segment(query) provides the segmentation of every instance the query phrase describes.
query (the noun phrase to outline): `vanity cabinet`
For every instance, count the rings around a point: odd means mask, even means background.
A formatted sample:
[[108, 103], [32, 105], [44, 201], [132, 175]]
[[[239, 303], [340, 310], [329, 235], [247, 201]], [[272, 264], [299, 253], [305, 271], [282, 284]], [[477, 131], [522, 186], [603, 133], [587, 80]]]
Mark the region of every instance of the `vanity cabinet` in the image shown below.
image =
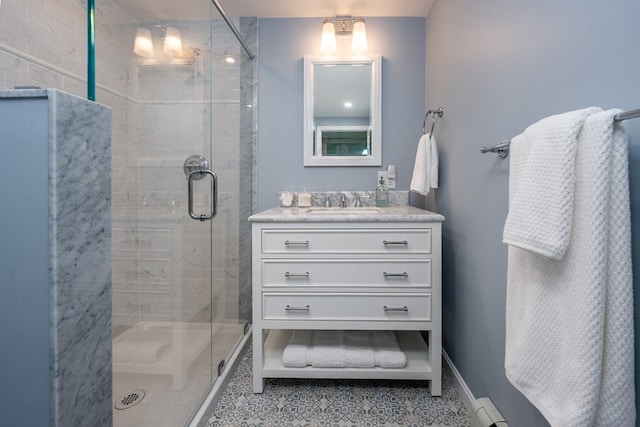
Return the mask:
[[[264, 378], [340, 378], [429, 380], [431, 395], [441, 395], [441, 219], [440, 215], [414, 208], [404, 207], [402, 213], [407, 211], [415, 215], [377, 215], [347, 221], [329, 215], [324, 219], [296, 220], [296, 215], [256, 215], [252, 216], [253, 262], [253, 386], [255, 394], [263, 392]], [[291, 368], [283, 366], [282, 353], [295, 329], [324, 330], [393, 330], [407, 359], [406, 367], [400, 369], [370, 368]]]

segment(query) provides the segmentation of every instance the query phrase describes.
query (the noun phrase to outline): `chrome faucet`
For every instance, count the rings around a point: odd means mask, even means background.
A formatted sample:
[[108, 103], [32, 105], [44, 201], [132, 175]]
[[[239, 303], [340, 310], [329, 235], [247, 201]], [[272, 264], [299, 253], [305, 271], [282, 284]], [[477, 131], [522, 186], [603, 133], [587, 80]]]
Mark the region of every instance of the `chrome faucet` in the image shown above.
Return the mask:
[[343, 192], [340, 197], [340, 199], [339, 206], [343, 208], [347, 207], [347, 203], [345, 194]]

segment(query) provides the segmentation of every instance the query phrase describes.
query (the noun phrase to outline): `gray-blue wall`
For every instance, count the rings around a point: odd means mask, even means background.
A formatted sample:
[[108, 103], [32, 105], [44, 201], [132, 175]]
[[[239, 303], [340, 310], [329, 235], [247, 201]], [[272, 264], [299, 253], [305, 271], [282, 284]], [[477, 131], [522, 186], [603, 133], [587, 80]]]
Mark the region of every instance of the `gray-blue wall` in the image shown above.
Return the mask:
[[[48, 403], [51, 398], [49, 365], [51, 357], [50, 345], [49, 264], [49, 189], [48, 184], [49, 156], [46, 148], [49, 130], [46, 118], [49, 112], [47, 99], [33, 99], [0, 100], [0, 151], [0, 182], [6, 183], [0, 189], [1, 206], [0, 237], [0, 276], [3, 282], [0, 289], [0, 341], [2, 349], [0, 353], [0, 411], [3, 423], [10, 425], [20, 425], [27, 422], [36, 425], [48, 425], [52, 414]], [[27, 176], [16, 181], [20, 163], [17, 159], [28, 159], [31, 170]], [[18, 405], [14, 396], [31, 396]], [[30, 310], [26, 310], [23, 301], [28, 301]]]
[[[479, 147], [505, 141], [522, 132], [526, 126], [548, 115], [593, 105], [627, 110], [640, 108], [640, 4], [638, 0], [612, 1], [574, 1], [436, 0], [427, 19], [427, 100], [430, 105], [443, 105], [446, 109], [443, 125], [438, 132], [441, 156], [440, 189], [428, 203], [447, 218], [443, 230], [444, 246], [444, 347], [476, 397], [490, 396], [511, 426], [536, 427], [547, 425], [544, 419], [507, 380], [504, 375], [505, 303], [507, 249], [500, 241], [507, 210], [509, 161], [492, 154], [479, 154]], [[630, 139], [632, 211], [632, 228], [640, 231], [640, 118], [625, 122]], [[640, 236], [636, 231], [633, 241], [634, 283], [640, 282]], [[636, 353], [639, 340], [638, 297], [636, 301]]]
[[398, 177], [398, 189], [408, 190], [416, 146], [422, 131], [422, 122], [425, 110], [425, 18], [365, 18], [370, 55], [383, 55], [382, 69], [383, 85], [382, 95], [383, 163], [382, 167], [303, 167], [303, 56], [318, 55], [322, 22], [320, 18], [303, 18], [259, 19], [259, 41], [258, 176], [258, 209], [262, 210], [275, 206], [277, 192], [284, 189], [295, 190], [373, 190], [377, 185], [377, 171], [384, 169], [391, 163], [396, 165]]

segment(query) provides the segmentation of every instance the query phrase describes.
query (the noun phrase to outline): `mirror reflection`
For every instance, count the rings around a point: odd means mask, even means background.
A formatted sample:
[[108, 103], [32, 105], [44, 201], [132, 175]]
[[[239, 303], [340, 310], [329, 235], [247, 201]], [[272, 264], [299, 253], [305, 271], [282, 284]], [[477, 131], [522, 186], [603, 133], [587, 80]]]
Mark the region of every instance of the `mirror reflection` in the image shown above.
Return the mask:
[[320, 148], [322, 156], [369, 156], [371, 152], [370, 137], [370, 130], [369, 126], [316, 126], [316, 149]]
[[310, 166], [334, 165], [354, 166], [381, 165], [380, 122], [380, 58], [355, 58], [333, 59], [305, 57], [305, 165]]

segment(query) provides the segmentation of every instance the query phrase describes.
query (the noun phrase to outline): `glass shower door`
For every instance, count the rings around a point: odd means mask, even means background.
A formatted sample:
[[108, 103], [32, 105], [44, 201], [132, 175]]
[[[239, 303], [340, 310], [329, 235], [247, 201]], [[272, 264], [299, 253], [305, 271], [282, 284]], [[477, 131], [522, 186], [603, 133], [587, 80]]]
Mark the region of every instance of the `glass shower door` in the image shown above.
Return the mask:
[[[250, 314], [240, 302], [241, 263], [250, 256], [240, 256], [242, 227], [247, 227], [246, 221], [240, 221], [242, 201], [247, 199], [246, 170], [241, 170], [241, 108], [241, 64], [247, 60], [230, 30], [209, 1], [190, 0], [190, 5], [179, 10], [162, 10], [156, 2], [124, 2], [117, 16], [125, 18], [103, 37], [122, 37], [122, 55], [127, 58], [125, 94], [102, 84], [102, 96], [113, 97], [111, 104], [114, 110], [113, 173], [113, 360], [114, 426], [177, 426], [186, 424], [198, 408], [244, 334], [244, 327]], [[97, 73], [99, 103], [101, 92], [100, 81], [108, 81], [111, 76], [100, 76], [99, 63]], [[197, 166], [199, 160], [206, 160], [207, 165]]]

